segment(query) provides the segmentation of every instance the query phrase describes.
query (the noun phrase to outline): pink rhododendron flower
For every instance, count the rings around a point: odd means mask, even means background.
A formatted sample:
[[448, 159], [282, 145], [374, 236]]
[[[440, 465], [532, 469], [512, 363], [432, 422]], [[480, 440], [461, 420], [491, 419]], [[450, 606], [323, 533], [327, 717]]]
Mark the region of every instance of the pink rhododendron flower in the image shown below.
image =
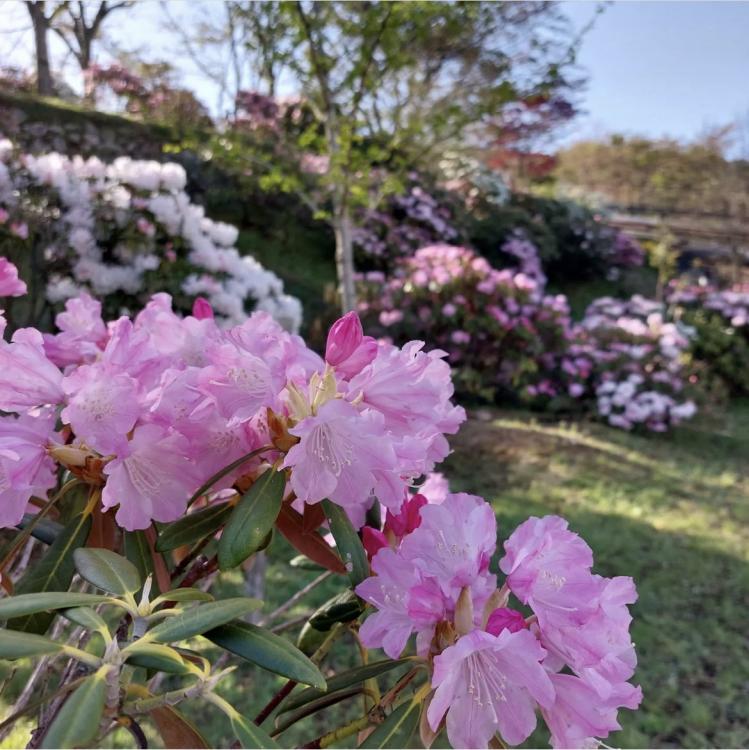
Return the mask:
[[66, 301], [65, 310], [57, 314], [55, 321], [60, 332], [54, 335], [44, 333], [44, 350], [50, 360], [60, 367], [76, 364], [91, 362], [99, 355], [106, 345], [108, 334], [106, 326], [101, 316], [101, 303], [85, 293]]
[[157, 425], [144, 425], [136, 428], [124, 454], [117, 457], [103, 467], [108, 479], [101, 498], [104, 509], [119, 506], [116, 515], [117, 523], [127, 530], [145, 529], [154, 521], [171, 522], [184, 514], [188, 498], [199, 482], [187, 457], [188, 445], [184, 437], [176, 433], [169, 433]]
[[487, 594], [490, 586], [487, 574], [489, 563], [496, 546], [496, 521], [492, 507], [481, 498], [463, 493], [450, 495], [442, 505], [425, 505], [420, 509], [421, 525], [405, 538], [400, 549], [403, 558], [409, 561], [425, 575], [436, 578], [446, 596], [456, 599], [463, 586], [475, 587], [480, 594]]
[[134, 426], [142, 410], [139, 398], [137, 381], [125, 373], [119, 372], [110, 367], [99, 365], [85, 365], [78, 368], [63, 380], [63, 389], [68, 397], [68, 402], [61, 414], [63, 421], [71, 425], [77, 438], [104, 455], [120, 452], [127, 443], [127, 435]]
[[27, 286], [18, 276], [18, 271], [15, 265], [9, 261], [4, 257], [0, 257], [0, 297], [25, 295], [27, 291]]
[[531, 517], [517, 528], [504, 544], [506, 555], [500, 561], [500, 568], [506, 575], [509, 588], [523, 603], [531, 605], [542, 626], [548, 622], [562, 622], [574, 625], [582, 622], [596, 606], [597, 585], [590, 573], [593, 560], [591, 548], [577, 535], [568, 530], [566, 520], [556, 516], [547, 516], [542, 518]]
[[48, 413], [38, 416], [22, 415], [17, 418], [10, 416], [0, 417], [0, 527], [9, 527], [18, 524], [23, 517], [31, 496], [46, 498], [47, 491], [56, 485], [57, 480], [54, 462], [46, 452], [54, 433], [55, 419], [54, 414]]
[[292, 468], [291, 486], [298, 498], [307, 503], [316, 503], [327, 497], [347, 509], [361, 525], [363, 518], [361, 511], [370, 503], [371, 496], [383, 478], [378, 476], [378, 472], [391, 473], [396, 469], [395, 454], [385, 434], [382, 416], [372, 410], [360, 412], [352, 405], [340, 399], [333, 399], [322, 405], [316, 415], [305, 418], [289, 431], [301, 440], [289, 450], [284, 463], [284, 468]]
[[45, 356], [42, 335], [34, 329], [20, 329], [13, 334], [12, 343], [0, 342], [0, 410], [21, 412], [43, 405], [60, 403], [63, 399], [62, 382], [62, 372]]
[[497, 730], [508, 744], [515, 745], [526, 740], [536, 726], [535, 703], [550, 709], [554, 702], [555, 692], [551, 680], [541, 664], [545, 651], [529, 631], [512, 632], [506, 628], [497, 636], [476, 630], [464, 636], [434, 659], [434, 673], [431, 684], [436, 688], [427, 712], [428, 722], [433, 731], [437, 730], [443, 717], [447, 713], [447, 732], [451, 745], [458, 748], [485, 748]]
[[351, 378], [359, 372], [377, 356], [378, 347], [377, 343], [372, 337], [364, 336], [360, 320], [356, 313], [350, 312], [333, 324], [328, 335], [326, 347], [325, 360], [334, 367], [338, 373], [347, 378]]
[[525, 619], [521, 613], [515, 610], [503, 606], [492, 611], [486, 623], [486, 631], [494, 635], [499, 635], [503, 630], [507, 629], [512, 632], [516, 632], [527, 627]]
[[643, 696], [640, 688], [624, 683], [619, 684], [606, 701], [602, 702], [594, 690], [583, 680], [575, 676], [566, 674], [551, 674], [550, 678], [555, 689], [555, 699], [553, 705], [542, 707], [542, 714], [551, 732], [551, 743], [554, 748], [599, 748], [598, 740], [606, 738], [610, 732], [621, 728], [617, 719], [617, 708], [624, 707], [635, 710], [639, 705]]

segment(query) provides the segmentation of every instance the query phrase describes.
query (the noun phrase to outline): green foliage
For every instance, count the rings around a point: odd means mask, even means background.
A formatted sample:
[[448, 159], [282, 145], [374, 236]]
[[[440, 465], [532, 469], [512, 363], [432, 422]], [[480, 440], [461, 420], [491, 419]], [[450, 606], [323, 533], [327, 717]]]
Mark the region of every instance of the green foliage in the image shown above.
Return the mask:
[[370, 568], [366, 553], [359, 537], [344, 509], [339, 505], [335, 504], [328, 500], [324, 500], [322, 504], [340, 555], [347, 571], [353, 588], [370, 575]]
[[74, 557], [75, 565], [78, 572], [84, 579], [96, 587], [113, 594], [124, 596], [135, 594], [142, 587], [142, 582], [139, 572], [135, 565], [125, 558], [107, 549], [95, 548], [82, 548], [75, 550]]

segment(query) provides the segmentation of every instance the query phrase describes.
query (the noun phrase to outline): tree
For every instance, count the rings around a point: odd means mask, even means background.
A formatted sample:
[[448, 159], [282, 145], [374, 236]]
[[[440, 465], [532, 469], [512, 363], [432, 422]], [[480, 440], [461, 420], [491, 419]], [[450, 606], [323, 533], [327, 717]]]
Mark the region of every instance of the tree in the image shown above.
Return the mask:
[[125, 0], [112, 4], [105, 0], [101, 1], [89, 21], [86, 3], [81, 0], [75, 3], [67, 0], [60, 5], [61, 13], [57, 14], [51, 27], [74, 56], [84, 76], [84, 100], [93, 105], [95, 101], [95, 89], [89, 72], [93, 59], [93, 43], [99, 37], [103, 23], [114, 11], [133, 6], [133, 0]]
[[[328, 168], [317, 185], [323, 188], [323, 202], [334, 231], [340, 295], [344, 311], [355, 306], [352, 240], [352, 211], [359, 203], [376, 202], [398, 185], [398, 175], [431, 163], [441, 150], [475, 150], [480, 147], [487, 120], [509, 102], [536, 94], [548, 95], [568, 85], [561, 72], [574, 60], [562, 18], [553, 3], [406, 3], [338, 2], [318, 3], [301, 1], [281, 4], [237, 3], [237, 23], [242, 25], [244, 41], [263, 62], [259, 64], [270, 89], [283, 70], [315, 118], [313, 124], [287, 144], [287, 152], [297, 160], [305, 151], [327, 159]], [[382, 167], [389, 178], [376, 185]], [[269, 24], [271, 13], [278, 13], [277, 20]]]
[[38, 93], [43, 96], [51, 96], [55, 94], [53, 78], [51, 74], [49, 53], [47, 39], [47, 34], [55, 17], [62, 9], [62, 5], [57, 5], [48, 16], [46, 12], [47, 3], [43, 0], [26, 0], [26, 5], [31, 19], [34, 35], [37, 87]]

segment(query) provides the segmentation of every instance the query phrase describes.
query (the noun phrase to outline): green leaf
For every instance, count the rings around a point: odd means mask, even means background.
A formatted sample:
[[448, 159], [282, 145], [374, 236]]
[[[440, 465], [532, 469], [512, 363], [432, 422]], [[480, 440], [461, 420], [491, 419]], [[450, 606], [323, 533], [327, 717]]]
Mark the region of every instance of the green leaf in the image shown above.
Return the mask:
[[75, 566], [81, 576], [90, 583], [99, 588], [114, 594], [123, 595], [136, 593], [141, 587], [142, 581], [135, 565], [125, 558], [111, 550], [100, 548], [82, 548], [76, 550], [74, 554]]
[[111, 667], [106, 666], [100, 669], [95, 673], [85, 678], [77, 689], [68, 697], [43, 738], [40, 748], [72, 748], [90, 745], [97, 735], [105, 706], [106, 692], [106, 673]]
[[160, 644], [143, 641], [139, 641], [126, 648], [124, 652], [128, 662], [132, 665], [174, 674], [186, 674], [190, 671], [185, 661], [179, 653], [173, 649]]
[[110, 632], [106, 622], [100, 615], [90, 608], [84, 607], [76, 607], [78, 608], [67, 609], [62, 612], [63, 616], [77, 624], [92, 631], [96, 631], [109, 636]]
[[308, 688], [290, 696], [284, 703], [281, 712], [290, 711], [330, 693], [344, 689], [364, 682], [410, 662], [409, 658], [396, 660], [386, 659], [357, 667], [347, 670], [327, 679], [327, 691], [323, 691], [313, 688]]
[[[71, 519], [58, 537], [38, 563], [30, 567], [15, 588], [16, 595], [54, 591], [65, 592], [69, 587], [75, 572], [73, 554], [75, 550], [85, 544], [91, 525], [91, 514], [84, 511]], [[55, 614], [45, 612], [27, 616], [10, 621], [7, 627], [21, 631], [39, 633], [45, 633]]]
[[304, 684], [324, 690], [326, 685], [324, 677], [313, 663], [289, 641], [262, 628], [245, 622], [233, 622], [205, 633], [206, 637], [221, 647], [267, 670]]
[[243, 598], [233, 598], [202, 604], [184, 611], [180, 614], [163, 621], [147, 632], [147, 638], [161, 643], [181, 641], [199, 635], [203, 634], [212, 629], [225, 624], [260, 607], [263, 603], [257, 599]]
[[393, 710], [388, 716], [365, 740], [359, 747], [364, 748], [399, 748], [406, 747], [407, 740], [418, 724], [421, 704], [419, 701], [406, 701]]
[[152, 592], [158, 593], [158, 585], [154, 571], [153, 559], [149, 545], [144, 531], [123, 531], [123, 543], [125, 556], [136, 568], [141, 581], [145, 581], [148, 575], [152, 575]]
[[357, 533], [343, 508], [329, 500], [324, 500], [322, 504], [340, 555], [350, 579], [354, 587], [370, 576], [370, 567], [365, 550]]
[[358, 686], [354, 686], [338, 690], [325, 693], [320, 693], [316, 699], [308, 702], [285, 716], [283, 720], [277, 720], [275, 731], [278, 735], [302, 719], [324, 709], [355, 696], [362, 694], [363, 688]]
[[184, 545], [190, 545], [208, 536], [216, 533], [231, 515], [233, 505], [227, 502], [223, 502], [189, 514], [168, 525], [162, 529], [156, 543], [156, 549], [160, 552], [170, 551]]
[[339, 593], [327, 601], [316, 610], [310, 618], [309, 623], [315, 630], [326, 632], [335, 624], [339, 622], [351, 622], [364, 612], [361, 603], [351, 590]]
[[20, 632], [3, 628], [0, 632], [0, 659], [10, 659], [10, 660], [32, 656], [37, 656], [56, 653], [62, 650], [63, 646], [42, 636], [31, 633]]
[[230, 722], [233, 730], [242, 748], [250, 748], [254, 749], [271, 748], [275, 749], [280, 747], [266, 732], [251, 721], [238, 714], [230, 717]]
[[280, 511], [286, 484], [284, 472], [269, 470], [256, 480], [234, 509], [222, 533], [218, 546], [218, 555], [219, 567], [224, 570], [238, 566], [261, 547], [272, 529]]
[[31, 535], [45, 544], [49, 545], [53, 544], [63, 530], [63, 525], [55, 521], [46, 518], [35, 520], [35, 515], [26, 513], [18, 527], [25, 530], [32, 522], [34, 525]]
[[43, 612], [85, 605], [93, 605], [112, 601], [110, 597], [83, 593], [63, 592], [50, 592], [44, 593], [22, 594], [0, 599], [0, 620], [5, 620]]
[[169, 590], [156, 598], [153, 603], [154, 607], [157, 603], [166, 602], [182, 602], [201, 601], [206, 602], [214, 600], [214, 597], [209, 593], [201, 591], [198, 589], [186, 587]]

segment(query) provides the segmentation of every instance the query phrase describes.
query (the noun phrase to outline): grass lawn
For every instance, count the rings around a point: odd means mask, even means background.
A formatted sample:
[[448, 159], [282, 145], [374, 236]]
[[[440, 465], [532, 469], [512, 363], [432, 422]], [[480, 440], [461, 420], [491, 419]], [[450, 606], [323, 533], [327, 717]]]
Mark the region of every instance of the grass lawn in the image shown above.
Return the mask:
[[[703, 417], [672, 435], [633, 436], [596, 424], [563, 424], [538, 418], [529, 412], [477, 409], [453, 442], [454, 453], [443, 466], [455, 490], [485, 495], [495, 506], [502, 540], [528, 515], [561, 514], [590, 543], [596, 555], [596, 571], [605, 575], [632, 575], [641, 595], [634, 609], [633, 629], [640, 665], [635, 678], [645, 693], [639, 712], [621, 712], [623, 731], [609, 738], [608, 744], [619, 747], [740, 747], [749, 745], [749, 519], [749, 402], [734, 404], [725, 416]], [[285, 681], [244, 663], [227, 679], [222, 693], [241, 711], [252, 718]], [[318, 574], [289, 567], [291, 549], [278, 537], [270, 547], [265, 612], [270, 611]], [[300, 722], [280, 738], [285, 746], [301, 744], [363, 713], [359, 697]], [[217, 713], [197, 703], [185, 709], [214, 747], [228, 747], [234, 739]], [[279, 620], [305, 615], [341, 588], [342, 581], [329, 579]], [[335, 646], [323, 666], [336, 672], [356, 663], [357, 653], [348, 636]], [[226, 594], [243, 592], [242, 576], [236, 572], [224, 575], [218, 585]], [[130, 736], [122, 733], [110, 738], [112, 747], [132, 747]], [[26, 725], [3, 745], [10, 748], [25, 742]], [[526, 745], [545, 746], [548, 738], [540, 729]], [[150, 747], [158, 747], [155, 735], [149, 730]], [[286, 632], [295, 638], [298, 626]]]

